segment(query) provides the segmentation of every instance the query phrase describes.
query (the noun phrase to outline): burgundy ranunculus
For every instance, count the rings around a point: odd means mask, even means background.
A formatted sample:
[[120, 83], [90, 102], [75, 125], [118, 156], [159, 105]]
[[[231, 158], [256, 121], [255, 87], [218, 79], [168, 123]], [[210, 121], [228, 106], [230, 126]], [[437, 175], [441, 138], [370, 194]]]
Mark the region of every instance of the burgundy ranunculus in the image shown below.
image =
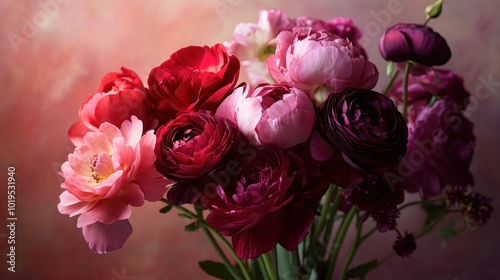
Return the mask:
[[379, 43], [379, 50], [382, 56], [388, 61], [401, 62], [409, 60], [414, 61], [427, 66], [437, 66], [445, 64], [451, 57], [451, 51], [445, 39], [438, 33], [433, 31], [433, 29], [427, 26], [415, 24], [400, 23], [386, 30]]
[[204, 178], [227, 159], [232, 148], [238, 140], [240, 134], [238, 129], [223, 118], [215, 118], [207, 111], [194, 112], [181, 114], [175, 119], [160, 127], [157, 131], [157, 139], [155, 149], [156, 158], [155, 166], [158, 171], [166, 177], [176, 182], [168, 191], [167, 197], [173, 204], [194, 203], [200, 197], [203, 185]]
[[399, 167], [398, 172], [405, 189], [411, 192], [419, 192], [424, 199], [440, 195], [448, 185], [465, 187], [473, 184], [473, 177], [469, 169], [473, 155], [475, 143], [475, 138], [473, 132], [473, 125], [463, 114], [460, 108], [450, 99], [442, 99], [430, 106], [423, 107], [419, 112], [415, 120], [409, 123], [409, 139], [407, 152]]
[[[470, 94], [464, 87], [463, 78], [449, 70], [438, 69], [430, 69], [423, 75], [416, 76], [410, 75], [409, 77], [408, 92], [408, 106], [418, 107], [427, 105], [433, 96], [437, 97], [450, 99], [452, 100], [463, 109], [465, 109], [469, 101]], [[394, 99], [398, 105], [403, 103], [403, 80], [399, 78], [391, 87], [386, 95]]]
[[296, 154], [275, 148], [268, 148], [259, 150], [255, 149], [247, 153], [239, 159], [239, 165], [232, 169], [231, 176], [224, 185], [218, 185], [213, 196], [203, 196], [201, 200], [203, 205], [212, 211], [207, 218], [209, 224], [224, 235], [232, 237], [232, 243], [237, 255], [242, 259], [254, 259], [274, 248], [278, 242], [287, 250], [294, 251], [308, 233], [314, 219], [311, 201], [318, 202], [325, 191], [317, 192], [309, 185], [305, 183], [307, 178], [305, 164]]
[[330, 95], [318, 112], [318, 133], [313, 133], [310, 143], [311, 151], [314, 158], [321, 161], [328, 161], [325, 165], [325, 176], [329, 176], [333, 183], [346, 188], [362, 182], [365, 173], [382, 173], [397, 163], [405, 155], [408, 134], [406, 122], [401, 114], [397, 109], [391, 99], [374, 91], [362, 89], [348, 89], [336, 95]]
[[191, 46], [183, 48], [172, 54], [170, 58], [151, 71], [148, 81], [150, 92], [148, 99], [157, 112], [157, 116], [163, 124], [173, 118], [179, 112], [187, 112], [199, 110], [207, 110], [215, 113], [218, 106], [234, 87], [239, 77], [240, 65], [238, 58], [233, 55], [228, 55], [225, 48], [222, 44], [217, 44], [212, 47]]

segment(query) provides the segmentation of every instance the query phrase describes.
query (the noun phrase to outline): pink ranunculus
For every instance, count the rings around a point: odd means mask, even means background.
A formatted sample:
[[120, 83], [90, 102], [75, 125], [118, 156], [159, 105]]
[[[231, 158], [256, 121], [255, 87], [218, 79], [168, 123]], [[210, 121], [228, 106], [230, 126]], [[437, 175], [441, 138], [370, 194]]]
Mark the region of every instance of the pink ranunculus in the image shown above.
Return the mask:
[[311, 185], [307, 183], [306, 167], [301, 158], [294, 154], [277, 148], [267, 147], [261, 150], [257, 150], [239, 158], [237, 172], [233, 172], [227, 184], [216, 186], [216, 196], [203, 196], [201, 200], [203, 205], [211, 211], [207, 218], [209, 224], [224, 235], [232, 237], [232, 243], [236, 253], [241, 259], [254, 259], [274, 248], [279, 243], [289, 251], [294, 251], [308, 233], [314, 219], [313, 206], [318, 203], [326, 189], [317, 190]]
[[259, 145], [271, 145], [282, 148], [289, 148], [304, 142], [308, 139], [313, 127], [315, 120], [315, 114], [314, 107], [308, 95], [301, 90], [284, 85], [272, 85], [262, 84], [252, 90], [249, 85], [244, 85], [234, 90], [232, 94], [221, 104], [215, 115], [223, 117], [237, 124], [242, 132], [252, 144]]
[[[349, 87], [372, 89], [378, 81], [378, 71], [374, 64], [367, 60], [361, 55], [360, 50], [345, 39], [325, 31], [312, 32], [310, 28], [295, 27], [292, 32], [284, 31], [278, 34], [276, 54], [271, 56], [267, 60], [267, 65], [271, 75], [277, 83], [285, 83], [308, 92], [313, 95], [319, 87], [326, 87], [325, 93], [338, 93]], [[325, 100], [326, 96], [316, 96], [317, 103]]]
[[133, 115], [139, 118], [144, 124], [144, 132], [156, 128], [158, 121], [154, 116], [151, 109], [146, 101], [146, 94], [148, 90], [143, 86], [142, 82], [136, 73], [129, 69], [122, 67], [120, 72], [110, 72], [103, 76], [96, 94], [88, 96], [80, 108], [79, 115], [80, 121], [71, 126], [68, 132], [69, 138], [75, 146], [83, 145], [83, 138], [86, 133], [90, 131], [97, 131], [100, 125], [106, 121], [116, 126], [120, 126], [123, 121], [129, 119]]
[[84, 237], [93, 251], [103, 253], [121, 248], [131, 233], [132, 228], [128, 220], [131, 213], [129, 206], [142, 206], [145, 200], [152, 201], [158, 201], [165, 193], [168, 182], [154, 167], [155, 158], [154, 149], [156, 138], [152, 131], [148, 131], [143, 136], [143, 123], [136, 117], [132, 115], [131, 120], [124, 121], [119, 128], [107, 122], [100, 125], [98, 130], [89, 132], [84, 136], [82, 145], [78, 146], [73, 153], [68, 156], [68, 161], [62, 164], [60, 174], [65, 180], [60, 186], [66, 190], [60, 195], [60, 202], [57, 209], [63, 214], [74, 216], [79, 215], [77, 227], [82, 228]]
[[211, 47], [207, 46], [189, 46], [181, 49], [172, 54], [169, 59], [165, 61], [159, 66], [154, 68], [149, 74], [148, 83], [150, 90], [147, 97], [161, 125], [175, 118], [177, 114], [201, 110], [207, 110], [214, 113], [219, 105], [235, 86], [238, 80], [240, 69], [239, 59], [233, 55], [229, 55], [222, 44], [217, 44]]
[[265, 62], [266, 58], [271, 54], [273, 54], [276, 46], [276, 38], [283, 29], [290, 24], [290, 20], [284, 12], [276, 10], [264, 10], [259, 13], [259, 17], [257, 23], [241, 23], [237, 25], [234, 31], [232, 41], [224, 43], [229, 53], [237, 56], [240, 60], [242, 69], [248, 77], [249, 81], [252, 85], [257, 85], [264, 82], [269, 82], [273, 80], [269, 76]]

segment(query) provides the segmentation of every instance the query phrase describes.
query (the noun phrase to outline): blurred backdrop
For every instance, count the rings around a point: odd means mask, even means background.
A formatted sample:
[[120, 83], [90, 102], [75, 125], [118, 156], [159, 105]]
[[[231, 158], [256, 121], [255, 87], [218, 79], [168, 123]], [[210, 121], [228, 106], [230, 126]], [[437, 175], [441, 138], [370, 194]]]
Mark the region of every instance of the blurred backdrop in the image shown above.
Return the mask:
[[[0, 194], [0, 279], [153, 279], [208, 279], [198, 267], [197, 261], [218, 258], [202, 233], [183, 233], [185, 221], [173, 212], [166, 215], [159, 214], [162, 203], [151, 203], [133, 210], [131, 222], [135, 230], [123, 249], [100, 256], [90, 250], [76, 226], [76, 219], [58, 213], [56, 206], [59, 200], [61, 178], [56, 173], [73, 148], [67, 137], [67, 128], [77, 120], [78, 109], [86, 96], [96, 90], [102, 76], [123, 66], [133, 69], [145, 80], [150, 70], [168, 58], [172, 52], [189, 45], [209, 45], [230, 40], [237, 22], [255, 22], [260, 9], [281, 8], [291, 17], [309, 15], [326, 20], [338, 16], [350, 17], [364, 33], [363, 43], [371, 60], [378, 65], [382, 77], [376, 89], [381, 89], [385, 81], [385, 64], [378, 55], [377, 42], [386, 28], [399, 22], [424, 22], [423, 9], [430, 1], [394, 0], [279, 0], [275, 1], [253, 0], [138, 0], [80, 1], [58, 0], [0, 0], [0, 85], [0, 147], [1, 151]], [[473, 98], [468, 114], [475, 124], [477, 143], [472, 169], [476, 179], [476, 190], [493, 197], [496, 209], [490, 222], [484, 227], [451, 240], [443, 249], [437, 233], [418, 240], [416, 252], [408, 259], [392, 258], [370, 275], [367, 279], [497, 279], [500, 265], [498, 228], [500, 205], [500, 152], [498, 145], [500, 138], [500, 32], [500, 1], [479, 0], [475, 1], [447, 1], [441, 17], [429, 24], [446, 38], [454, 54], [447, 67], [462, 75]], [[16, 273], [8, 272], [6, 263], [7, 243], [6, 214], [7, 170], [10, 165], [16, 168], [17, 203], [16, 210]], [[390, 253], [395, 234], [389, 233], [363, 245], [353, 263], [359, 264]], [[425, 216], [419, 210], [404, 214], [400, 220], [401, 228], [417, 229]], [[389, 5], [398, 5], [397, 14]]]

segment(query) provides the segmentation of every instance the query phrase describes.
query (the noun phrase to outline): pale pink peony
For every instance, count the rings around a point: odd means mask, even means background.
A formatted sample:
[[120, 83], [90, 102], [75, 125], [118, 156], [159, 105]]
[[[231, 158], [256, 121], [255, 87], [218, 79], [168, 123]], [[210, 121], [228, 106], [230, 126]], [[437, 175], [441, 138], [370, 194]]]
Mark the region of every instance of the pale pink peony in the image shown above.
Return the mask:
[[315, 96], [316, 101], [320, 103], [326, 98], [325, 94], [338, 93], [349, 87], [372, 89], [378, 81], [378, 71], [373, 63], [365, 59], [358, 48], [354, 46], [348, 40], [324, 31], [314, 31], [308, 27], [296, 27], [291, 31], [283, 31], [278, 35], [276, 53], [268, 57], [267, 64], [270, 74], [277, 83], [285, 83], [309, 92], [313, 97], [320, 87], [325, 89], [321, 91], [324, 96]]
[[268, 73], [265, 61], [268, 56], [273, 53], [276, 46], [276, 38], [283, 29], [290, 25], [290, 20], [284, 12], [275, 10], [264, 10], [259, 13], [259, 17], [257, 23], [241, 23], [237, 25], [234, 31], [232, 41], [224, 43], [229, 53], [237, 56], [240, 60], [242, 68], [247, 75], [250, 83], [255, 86], [260, 83], [273, 81]]
[[217, 110], [216, 115], [223, 117], [237, 124], [241, 131], [249, 141], [256, 145], [271, 145], [282, 148], [289, 148], [304, 142], [308, 139], [313, 127], [315, 120], [315, 113], [313, 105], [309, 97], [301, 90], [284, 85], [269, 85], [263, 84], [252, 90], [250, 86], [246, 85], [236, 88], [230, 96], [224, 100]]
[[124, 121], [119, 128], [107, 122], [101, 124], [98, 130], [89, 132], [83, 137], [82, 145], [77, 147], [62, 166], [60, 174], [65, 180], [60, 186], [66, 190], [61, 194], [58, 209], [62, 214], [67, 214], [71, 217], [79, 215], [77, 227], [82, 229], [84, 237], [93, 251], [103, 253], [121, 248], [132, 232], [132, 228], [128, 220], [132, 211], [128, 206], [142, 206], [146, 200], [151, 201], [157, 201], [166, 193], [166, 185], [170, 182], [155, 170], [154, 163], [156, 158], [154, 152], [156, 138], [152, 131], [148, 131], [143, 136], [143, 123], [136, 117], [132, 115], [131, 120]]
[[133, 115], [137, 116], [144, 124], [144, 132], [151, 129], [155, 129], [158, 123], [157, 119], [154, 117], [151, 109], [146, 101], [146, 94], [148, 89], [143, 86], [142, 82], [136, 73], [129, 69], [122, 67], [120, 72], [110, 72], [103, 76], [96, 94], [90, 94], [81, 106], [79, 112], [80, 121], [72, 125], [68, 131], [68, 135], [70, 139], [75, 146], [80, 146], [83, 142], [83, 138], [88, 131], [97, 131], [100, 125], [106, 121], [116, 126], [120, 126], [123, 121], [129, 119]]

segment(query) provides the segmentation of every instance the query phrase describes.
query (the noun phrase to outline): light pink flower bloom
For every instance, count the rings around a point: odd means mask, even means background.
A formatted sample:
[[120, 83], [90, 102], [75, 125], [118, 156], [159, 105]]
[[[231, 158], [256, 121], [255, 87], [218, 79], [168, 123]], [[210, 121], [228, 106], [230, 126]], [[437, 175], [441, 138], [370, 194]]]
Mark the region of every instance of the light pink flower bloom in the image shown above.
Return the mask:
[[79, 116], [80, 120], [71, 126], [68, 132], [68, 136], [74, 145], [78, 146], [82, 144], [84, 135], [90, 131], [97, 131], [100, 125], [106, 121], [116, 126], [120, 126], [123, 121], [129, 119], [133, 115], [137, 116], [144, 124], [144, 132], [151, 129], [155, 129], [158, 123], [146, 100], [146, 94], [148, 90], [143, 86], [142, 82], [136, 73], [129, 69], [122, 67], [120, 72], [110, 72], [102, 77], [97, 93], [89, 95], [81, 106], [79, 112]]
[[[378, 72], [375, 65], [369, 61], [361, 54], [359, 49], [346, 39], [325, 31], [312, 32], [312, 28], [304, 27], [295, 27], [292, 32], [284, 31], [278, 34], [276, 54], [268, 57], [267, 65], [271, 75], [277, 83], [285, 83], [311, 93], [313, 96], [319, 87], [326, 87], [326, 93], [338, 93], [349, 87], [372, 89], [378, 81]], [[323, 101], [327, 96], [322, 96]]]
[[273, 53], [276, 46], [276, 38], [282, 29], [290, 24], [290, 20], [284, 12], [275, 10], [264, 10], [259, 13], [258, 23], [241, 23], [237, 25], [233, 34], [233, 41], [224, 43], [229, 53], [237, 56], [240, 60], [242, 68], [247, 75], [252, 85], [256, 85], [265, 82], [273, 81], [269, 76], [265, 62], [266, 57]]
[[231, 95], [219, 106], [216, 115], [226, 118], [238, 125], [241, 131], [249, 141], [256, 145], [271, 145], [282, 148], [289, 148], [304, 142], [308, 139], [313, 127], [315, 120], [315, 113], [313, 105], [307, 94], [300, 90], [283, 85], [261, 85], [252, 90], [248, 84], [235, 89]]
[[156, 158], [154, 152], [156, 138], [152, 131], [148, 131], [143, 136], [143, 124], [137, 117], [132, 116], [131, 120], [124, 121], [120, 128], [106, 122], [100, 125], [98, 131], [89, 132], [84, 136], [82, 145], [77, 147], [73, 153], [68, 156], [68, 160], [62, 165], [60, 175], [66, 180], [60, 186], [66, 190], [61, 194], [58, 209], [62, 214], [73, 216], [79, 215], [77, 227], [82, 228], [84, 237], [92, 250], [102, 253], [121, 248], [133, 229], [128, 220], [131, 213], [129, 206], [142, 206], [145, 200], [152, 201], [157, 201], [166, 193], [166, 185], [170, 182], [155, 170], [154, 163]]

